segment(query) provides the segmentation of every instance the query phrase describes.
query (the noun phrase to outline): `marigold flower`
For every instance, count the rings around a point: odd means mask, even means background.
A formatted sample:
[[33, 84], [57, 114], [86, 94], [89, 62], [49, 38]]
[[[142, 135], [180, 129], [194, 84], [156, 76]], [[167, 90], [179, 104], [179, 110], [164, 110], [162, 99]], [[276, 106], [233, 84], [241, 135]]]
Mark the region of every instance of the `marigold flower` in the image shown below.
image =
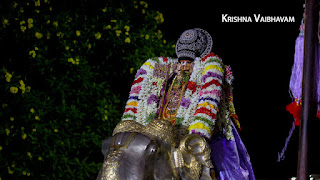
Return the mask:
[[5, 76], [6, 77], [6, 81], [9, 82], [11, 81], [12, 75], [11, 74], [7, 72]]
[[71, 62], [73, 64], [77, 63], [76, 62], [73, 58], [68, 58], [68, 62]]
[[20, 79], [19, 84], [20, 82], [20, 87], [18, 87], [22, 90], [22, 94], [25, 93], [26, 90], [25, 85], [22, 79], [21, 81]]
[[80, 30], [77, 30], [76, 33], [77, 36], [80, 36], [81, 34]]
[[147, 40], [149, 39], [149, 35], [147, 34], [145, 37], [146, 41]]
[[27, 134], [24, 133], [22, 136], [22, 138], [24, 141], [27, 137]]
[[31, 152], [27, 152], [27, 155], [30, 157], [28, 158], [32, 158], [32, 156]]
[[5, 26], [9, 24], [9, 23], [8, 19], [4, 19], [3, 22], [3, 27], [7, 27]]
[[130, 68], [130, 74], [133, 74], [134, 72], [134, 68]]
[[42, 161], [43, 160], [41, 156], [39, 156], [38, 159], [40, 161]]
[[58, 27], [58, 23], [59, 22], [55, 21], [53, 22], [53, 26]]
[[116, 30], [116, 36], [118, 36], [119, 37], [122, 32], [121, 30]]
[[36, 56], [36, 52], [34, 50], [30, 50], [32, 51], [29, 51], [29, 55], [31, 55], [34, 59]]
[[29, 86], [26, 87], [26, 92], [30, 92], [31, 91], [31, 87]]
[[28, 24], [28, 28], [31, 29], [33, 26], [33, 24]]
[[46, 36], [47, 36], [47, 39], [50, 39], [51, 35], [49, 32], [48, 32]]
[[102, 33], [99, 32], [95, 33], [95, 37], [96, 39], [100, 39], [101, 38], [101, 34]]
[[0, 151], [3, 149], [1, 145], [0, 147]]
[[8, 168], [8, 172], [9, 174], [13, 174], [13, 172], [10, 168], [9, 166]]
[[9, 137], [10, 131], [9, 129], [5, 129], [7, 137], [8, 135]]
[[130, 38], [128, 36], [125, 40], [125, 43], [130, 43]]
[[54, 129], [54, 132], [58, 132], [58, 129]]
[[39, 116], [35, 116], [35, 120], [40, 120]]
[[22, 32], [25, 32], [26, 28], [26, 26], [21, 26], [20, 28]]
[[109, 29], [111, 29], [111, 25], [108, 25], [104, 27], [104, 30]]
[[35, 6], [40, 6], [40, 0], [36, 0], [38, 1], [35, 1]]
[[126, 25], [125, 24], [124, 29], [127, 31], [131, 30], [130, 29], [130, 27]]
[[144, 6], [146, 8], [148, 8], [148, 6], [147, 2], [143, 1], [140, 1], [140, 4]]
[[47, 20], [46, 24], [50, 24], [51, 21], [49, 20]]
[[145, 9], [142, 9], [142, 14], [145, 14], [146, 13]]
[[117, 22], [117, 20], [111, 20], [111, 22]]
[[59, 37], [63, 37], [65, 35], [61, 32], [58, 32], [57, 35]]
[[18, 92], [18, 88], [16, 87], [10, 87], [10, 92], [14, 94], [16, 94]]
[[26, 171], [23, 171], [22, 174], [25, 175], [27, 174]]
[[37, 32], [35, 34], [36, 38], [41, 39], [43, 36], [41, 33]]
[[92, 45], [90, 43], [87, 45], [88, 49], [91, 49]]
[[159, 24], [164, 22], [163, 14], [158, 11], [157, 12], [157, 17], [156, 15], [155, 19]]
[[103, 12], [105, 13], [107, 10], [107, 8], [102, 9]]
[[33, 23], [33, 19], [32, 18], [28, 18], [27, 22], [29, 23], [27, 24], [32, 24]]
[[13, 6], [15, 9], [18, 5], [18, 3], [14, 2], [13, 5]]
[[14, 121], [14, 117], [10, 117], [10, 120], [13, 121]]

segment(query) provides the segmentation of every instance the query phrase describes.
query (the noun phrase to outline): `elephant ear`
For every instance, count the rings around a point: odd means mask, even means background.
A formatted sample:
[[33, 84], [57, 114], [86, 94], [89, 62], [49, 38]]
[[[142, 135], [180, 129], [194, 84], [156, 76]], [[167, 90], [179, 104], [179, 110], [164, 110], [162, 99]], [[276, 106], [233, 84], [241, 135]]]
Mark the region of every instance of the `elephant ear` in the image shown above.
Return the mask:
[[[212, 161], [211, 163], [210, 156], [211, 151], [210, 147], [204, 138], [198, 135], [194, 134], [187, 134], [181, 141], [179, 146], [177, 150], [181, 152], [183, 159], [184, 167], [186, 167], [190, 171], [185, 173], [187, 173], [189, 177], [193, 177], [192, 179], [204, 179], [211, 179], [209, 174], [208, 173], [208, 169], [213, 168]], [[206, 178], [203, 177], [206, 176]]]
[[112, 142], [112, 137], [109, 138], [103, 141], [102, 145], [102, 149], [100, 150], [102, 150], [102, 154], [103, 154], [105, 158], [109, 152], [110, 147]]

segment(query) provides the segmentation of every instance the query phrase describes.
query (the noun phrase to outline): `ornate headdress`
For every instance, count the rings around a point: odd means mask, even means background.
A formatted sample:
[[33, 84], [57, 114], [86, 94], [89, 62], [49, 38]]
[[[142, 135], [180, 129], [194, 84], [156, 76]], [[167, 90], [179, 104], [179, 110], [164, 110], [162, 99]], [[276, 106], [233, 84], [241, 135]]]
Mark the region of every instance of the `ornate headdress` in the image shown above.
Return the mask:
[[209, 33], [208, 32], [204, 30], [199, 28], [194, 28], [196, 29], [190, 29], [183, 32], [177, 42], [176, 47], [176, 53], [179, 60], [185, 59], [192, 60], [192, 61], [197, 57], [203, 57], [208, 54], [209, 54], [212, 48], [212, 39]]

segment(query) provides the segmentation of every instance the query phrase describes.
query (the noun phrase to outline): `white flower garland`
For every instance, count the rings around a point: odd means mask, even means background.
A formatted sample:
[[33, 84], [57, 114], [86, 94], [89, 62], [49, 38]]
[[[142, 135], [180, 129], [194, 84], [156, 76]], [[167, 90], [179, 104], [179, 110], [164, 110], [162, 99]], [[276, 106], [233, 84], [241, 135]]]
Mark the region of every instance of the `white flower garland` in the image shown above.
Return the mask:
[[[183, 98], [191, 103], [185, 106], [180, 105], [176, 117], [176, 125], [180, 124], [189, 127], [189, 133], [198, 133], [208, 138], [210, 138], [217, 120], [219, 119], [218, 124], [219, 130], [224, 129], [227, 138], [229, 139], [233, 138], [231, 122], [228, 109], [228, 104], [226, 100], [226, 94], [221, 91], [223, 91], [222, 87], [224, 82], [224, 67], [220, 58], [213, 55], [209, 55], [203, 59], [199, 58], [195, 58], [193, 70], [188, 83], [195, 85], [194, 89], [186, 88]], [[144, 79], [140, 82], [136, 83], [132, 85], [131, 90], [133, 93], [130, 94], [122, 120], [135, 120], [141, 124], [146, 125], [150, 120], [150, 118], [155, 118], [158, 108], [161, 92], [165, 79], [153, 76], [155, 64], [170, 65], [170, 75], [173, 71], [173, 64], [177, 63], [177, 59], [158, 57], [160, 58], [147, 60], [138, 71], [134, 82], [138, 81], [140, 77]], [[140, 85], [141, 89], [138, 94], [136, 92]], [[133, 109], [136, 108], [136, 113]], [[205, 110], [205, 112], [200, 111]]]

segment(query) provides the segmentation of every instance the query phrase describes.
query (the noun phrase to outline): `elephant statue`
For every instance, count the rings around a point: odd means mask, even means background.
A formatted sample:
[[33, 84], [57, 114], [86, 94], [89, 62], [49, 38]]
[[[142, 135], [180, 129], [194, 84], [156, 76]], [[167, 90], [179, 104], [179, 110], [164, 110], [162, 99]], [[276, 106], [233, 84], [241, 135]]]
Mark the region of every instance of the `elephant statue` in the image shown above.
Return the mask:
[[154, 120], [145, 126], [131, 120], [121, 121], [114, 130], [113, 136], [105, 140], [102, 145], [102, 152], [104, 156], [104, 161], [97, 178], [99, 180], [176, 180], [180, 179], [185, 180], [211, 180], [210, 172], [210, 168], [213, 168], [210, 158], [210, 148], [205, 139], [199, 135], [191, 134], [184, 136], [180, 141], [179, 145], [176, 147], [176, 141], [175, 130], [169, 121], [163, 120]]

